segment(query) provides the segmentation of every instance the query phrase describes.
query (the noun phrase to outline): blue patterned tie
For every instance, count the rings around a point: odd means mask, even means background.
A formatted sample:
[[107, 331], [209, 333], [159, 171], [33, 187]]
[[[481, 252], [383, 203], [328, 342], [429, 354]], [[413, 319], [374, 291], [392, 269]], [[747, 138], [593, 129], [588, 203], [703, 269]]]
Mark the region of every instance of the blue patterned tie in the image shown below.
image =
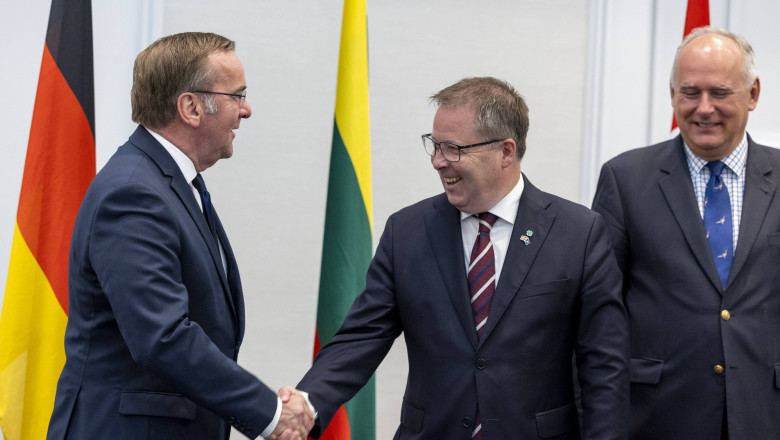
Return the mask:
[[198, 173], [193, 181], [192, 180], [193, 185], [199, 193], [201, 198], [203, 213], [210, 228], [215, 243], [219, 248], [219, 242], [217, 234], [215, 216], [215, 212], [210, 199], [210, 195], [206, 188], [205, 183], [201, 175]]
[[704, 214], [704, 225], [711, 250], [723, 287], [726, 286], [733, 257], [733, 236], [731, 208], [728, 189], [721, 178], [721, 173], [725, 165], [722, 161], [707, 162], [707, 166], [710, 170], [711, 175], [706, 187]]

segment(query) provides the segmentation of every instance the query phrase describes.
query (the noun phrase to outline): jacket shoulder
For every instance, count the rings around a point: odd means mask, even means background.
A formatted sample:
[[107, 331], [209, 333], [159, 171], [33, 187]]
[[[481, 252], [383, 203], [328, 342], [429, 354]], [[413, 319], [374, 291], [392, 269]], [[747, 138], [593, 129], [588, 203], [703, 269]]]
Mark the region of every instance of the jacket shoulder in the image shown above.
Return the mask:
[[612, 168], [634, 167], [644, 164], [645, 166], [657, 163], [676, 151], [681, 145], [676, 138], [651, 145], [632, 149], [621, 153], [606, 162]]
[[[392, 218], [400, 219], [412, 217], [417, 217], [449, 205], [445, 192], [440, 194], [427, 198], [405, 207], [397, 211], [390, 216]], [[452, 209], [456, 209], [453, 206]]]

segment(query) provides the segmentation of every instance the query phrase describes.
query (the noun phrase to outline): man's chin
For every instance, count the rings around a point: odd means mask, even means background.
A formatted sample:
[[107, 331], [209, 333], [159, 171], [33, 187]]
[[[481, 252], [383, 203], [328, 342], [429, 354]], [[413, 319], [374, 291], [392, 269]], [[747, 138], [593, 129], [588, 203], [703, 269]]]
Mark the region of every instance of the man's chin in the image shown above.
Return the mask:
[[468, 212], [465, 210], [467, 206], [463, 198], [453, 194], [445, 190], [449, 203], [451, 204], [459, 210], [463, 212]]
[[458, 198], [445, 188], [445, 193], [449, 202], [453, 205], [457, 207], [459, 202]]

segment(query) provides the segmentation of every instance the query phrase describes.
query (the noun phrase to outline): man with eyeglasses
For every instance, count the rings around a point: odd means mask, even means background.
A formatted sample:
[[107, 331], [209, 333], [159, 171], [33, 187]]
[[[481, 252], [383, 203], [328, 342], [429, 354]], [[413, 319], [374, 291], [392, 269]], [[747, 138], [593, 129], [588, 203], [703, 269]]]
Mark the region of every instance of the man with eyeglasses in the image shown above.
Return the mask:
[[201, 174], [220, 159], [232, 157], [234, 133], [242, 119], [251, 117], [243, 66], [234, 51], [235, 42], [211, 33], [184, 33], [163, 37], [137, 55], [133, 73], [132, 116], [138, 127], [95, 177], [82, 202], [72, 236], [69, 263], [69, 312], [65, 340], [66, 362], [59, 380], [47, 439], [112, 440], [162, 439], [171, 440], [228, 439], [231, 425], [250, 438], [303, 439], [314, 419], [301, 394], [286, 388], [284, 402], [270, 389], [236, 362], [244, 331], [244, 302], [238, 268], [228, 238], [215, 211]]
[[[307, 392], [318, 414], [312, 435], [319, 436], [341, 406], [367, 382], [398, 336], [404, 333], [409, 361], [408, 380], [395, 439], [626, 439], [628, 434], [628, 323], [621, 297], [621, 278], [601, 216], [583, 207], [538, 190], [522, 175], [520, 166], [529, 125], [527, 105], [510, 84], [493, 78], [467, 78], [431, 96], [438, 106], [431, 133], [423, 136], [423, 144], [444, 187], [444, 194], [429, 198], [390, 216], [367, 275], [365, 289], [357, 298], [336, 336], [320, 352], [297, 388]], [[579, 415], [572, 366], [576, 364], [582, 411]]]

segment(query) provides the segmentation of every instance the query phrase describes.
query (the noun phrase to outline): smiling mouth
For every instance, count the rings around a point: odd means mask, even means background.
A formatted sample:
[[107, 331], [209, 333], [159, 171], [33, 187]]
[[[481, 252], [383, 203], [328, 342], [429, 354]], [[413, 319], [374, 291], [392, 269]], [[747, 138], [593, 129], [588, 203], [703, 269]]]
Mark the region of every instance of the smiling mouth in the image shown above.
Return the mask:
[[446, 177], [443, 177], [443, 182], [444, 180], [445, 184], [452, 184], [456, 183], [461, 180], [463, 179], [459, 177], [454, 177], [450, 178]]
[[717, 123], [708, 123], [698, 122], [694, 122], [694, 124], [700, 127], [705, 128], [709, 128], [714, 127], [721, 124]]

